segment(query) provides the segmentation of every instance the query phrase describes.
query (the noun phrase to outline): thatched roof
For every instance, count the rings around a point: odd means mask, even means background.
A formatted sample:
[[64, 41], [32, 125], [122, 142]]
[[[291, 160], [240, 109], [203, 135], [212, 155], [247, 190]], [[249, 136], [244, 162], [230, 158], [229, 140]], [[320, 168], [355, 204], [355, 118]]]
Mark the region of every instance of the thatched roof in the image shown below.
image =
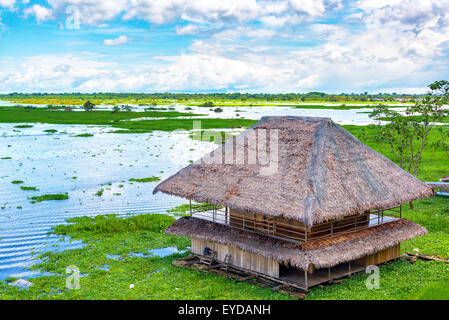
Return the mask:
[[[202, 202], [225, 206], [237, 210], [297, 220], [309, 226], [333, 219], [340, 219], [346, 216], [364, 213], [369, 210], [388, 209], [407, 202], [433, 195], [433, 190], [385, 157], [365, 145], [347, 131], [328, 118], [283, 117], [264, 117], [253, 126], [238, 136], [227, 141], [224, 145], [160, 183], [154, 190]], [[277, 129], [278, 136], [277, 169], [273, 173], [263, 171], [268, 166], [248, 163], [248, 155], [244, 160], [244, 164], [237, 164], [235, 153], [229, 165], [229, 152], [235, 145], [243, 147], [246, 155], [255, 153], [258, 147], [256, 143], [248, 143], [248, 138], [261, 133], [263, 128], [269, 137], [273, 137]], [[268, 142], [270, 154], [275, 155], [276, 148]], [[220, 163], [211, 163], [210, 159], [220, 159]]]
[[317, 269], [333, 266], [364, 257], [398, 244], [409, 239], [426, 234], [427, 230], [411, 221], [402, 219], [362, 230], [322, 240], [317, 240], [302, 244], [297, 244], [263, 235], [237, 229], [205, 220], [191, 217], [183, 217], [175, 222], [164, 231], [168, 234], [191, 237], [212, 241], [222, 244], [235, 246], [245, 251], [266, 257], [287, 265], [289, 264], [302, 270], [309, 270], [311, 264]]
[[449, 182], [449, 176], [448, 176], [441, 178], [440, 181], [443, 182]]

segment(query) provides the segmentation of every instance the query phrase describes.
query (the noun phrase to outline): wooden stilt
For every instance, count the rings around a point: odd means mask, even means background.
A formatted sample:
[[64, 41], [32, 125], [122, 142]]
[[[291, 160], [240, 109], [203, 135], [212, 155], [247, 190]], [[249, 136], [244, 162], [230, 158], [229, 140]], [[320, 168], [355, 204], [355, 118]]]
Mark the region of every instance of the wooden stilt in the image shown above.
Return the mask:
[[305, 279], [305, 286], [307, 290], [308, 288], [308, 272], [306, 271], [304, 271]]
[[410, 209], [414, 210], [413, 209], [413, 201], [411, 201], [410, 204]]

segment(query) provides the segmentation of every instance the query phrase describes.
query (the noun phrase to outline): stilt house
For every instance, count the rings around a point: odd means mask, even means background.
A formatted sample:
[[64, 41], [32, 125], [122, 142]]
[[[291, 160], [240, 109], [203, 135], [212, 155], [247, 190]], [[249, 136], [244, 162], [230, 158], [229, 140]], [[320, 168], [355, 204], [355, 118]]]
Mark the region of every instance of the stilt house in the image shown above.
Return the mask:
[[[265, 117], [243, 133], [227, 141], [224, 145], [160, 183], [154, 190], [189, 199], [191, 204], [191, 216], [180, 218], [165, 230], [167, 234], [191, 237], [191, 253], [201, 256], [209, 251], [214, 253], [214, 260], [228, 263], [231, 267], [277, 281], [287, 283], [306, 290], [312, 286], [365, 269], [368, 265], [375, 265], [400, 257], [400, 242], [426, 234], [426, 229], [413, 222], [402, 218], [402, 204], [434, 195], [433, 189], [405, 171], [388, 159], [365, 145], [347, 131], [328, 118], [281, 116], [277, 117]], [[212, 204], [214, 209], [207, 211], [197, 211], [191, 202]]]

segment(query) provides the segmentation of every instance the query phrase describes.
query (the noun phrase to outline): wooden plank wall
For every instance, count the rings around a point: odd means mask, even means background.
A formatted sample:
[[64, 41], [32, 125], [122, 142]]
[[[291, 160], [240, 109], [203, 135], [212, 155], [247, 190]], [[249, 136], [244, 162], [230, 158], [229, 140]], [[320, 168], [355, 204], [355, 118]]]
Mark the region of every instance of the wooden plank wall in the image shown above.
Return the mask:
[[394, 246], [378, 252], [374, 254], [366, 256], [360, 259], [356, 260], [356, 262], [364, 266], [375, 265], [379, 264], [398, 258], [400, 255], [400, 244]]
[[279, 263], [272, 259], [266, 258], [260, 255], [250, 253], [233, 246], [219, 244], [211, 241], [194, 238], [191, 239], [191, 249], [192, 253], [198, 254], [202, 255], [205, 247], [208, 247], [217, 252], [216, 260], [224, 261], [226, 254], [231, 254], [231, 259], [230, 264], [244, 269], [253, 271], [270, 276], [275, 278], [279, 278]]

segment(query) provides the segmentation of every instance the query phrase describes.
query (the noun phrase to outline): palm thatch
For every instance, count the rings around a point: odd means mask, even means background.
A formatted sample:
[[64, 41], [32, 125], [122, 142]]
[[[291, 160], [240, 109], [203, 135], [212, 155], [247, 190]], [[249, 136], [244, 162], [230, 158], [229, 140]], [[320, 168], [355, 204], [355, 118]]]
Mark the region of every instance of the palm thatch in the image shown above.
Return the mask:
[[441, 178], [440, 181], [443, 182], [449, 182], [449, 176], [448, 176]]
[[245, 251], [278, 261], [283, 264], [292, 266], [304, 270], [309, 270], [311, 265], [317, 269], [328, 267], [332, 267], [341, 263], [352, 261], [388, 248], [415, 237], [426, 234], [427, 230], [411, 221], [402, 219], [362, 230], [322, 240], [317, 240], [302, 244], [298, 244], [242, 230], [200, 219], [191, 217], [184, 217], [179, 219], [166, 229], [164, 233], [180, 236], [192, 237], [215, 242], [221, 244], [235, 246]]
[[[328, 118], [282, 117], [263, 117], [260, 121], [240, 135], [229, 140], [221, 147], [162, 182], [154, 189], [154, 193], [160, 191], [200, 202], [205, 202], [247, 212], [296, 220], [304, 223], [308, 226], [326, 221], [364, 213], [370, 210], [390, 209], [404, 203], [434, 195], [433, 190], [385, 157], [365, 145], [347, 131]], [[249, 161], [250, 156], [260, 149], [260, 142], [264, 132], [271, 137], [277, 132], [279, 144], [265, 143], [269, 155], [277, 154], [275, 159], [277, 168], [271, 175], [263, 171], [267, 166], [262, 163]], [[236, 156], [237, 150], [232, 154], [229, 150], [236, 150], [241, 146], [244, 150], [244, 161]], [[211, 163], [210, 159], [220, 159], [219, 163]], [[259, 137], [257, 143], [250, 139], [255, 136]], [[259, 151], [258, 158], [263, 155]]]

